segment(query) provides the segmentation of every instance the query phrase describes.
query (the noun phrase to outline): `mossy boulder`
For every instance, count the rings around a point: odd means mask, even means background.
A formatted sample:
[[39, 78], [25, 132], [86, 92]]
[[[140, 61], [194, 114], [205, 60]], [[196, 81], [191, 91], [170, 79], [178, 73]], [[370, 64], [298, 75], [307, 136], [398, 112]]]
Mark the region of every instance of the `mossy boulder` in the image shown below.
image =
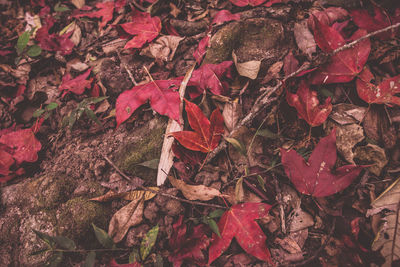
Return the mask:
[[81, 197], [77, 197], [68, 201], [60, 208], [57, 223], [57, 229], [58, 235], [65, 236], [91, 248], [91, 244], [95, 243], [95, 238], [92, 226], [92, 223], [103, 229], [105, 229], [111, 217], [111, 209], [104, 204], [97, 203]]

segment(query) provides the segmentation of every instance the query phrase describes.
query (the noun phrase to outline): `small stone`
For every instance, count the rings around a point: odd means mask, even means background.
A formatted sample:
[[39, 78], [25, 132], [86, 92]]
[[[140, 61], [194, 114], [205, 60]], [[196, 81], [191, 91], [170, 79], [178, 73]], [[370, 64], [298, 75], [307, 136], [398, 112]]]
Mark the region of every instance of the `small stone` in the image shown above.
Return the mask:
[[174, 199], [169, 199], [171, 200], [168, 200], [163, 209], [169, 216], [175, 216], [180, 214], [185, 211], [182, 205], [179, 201]]

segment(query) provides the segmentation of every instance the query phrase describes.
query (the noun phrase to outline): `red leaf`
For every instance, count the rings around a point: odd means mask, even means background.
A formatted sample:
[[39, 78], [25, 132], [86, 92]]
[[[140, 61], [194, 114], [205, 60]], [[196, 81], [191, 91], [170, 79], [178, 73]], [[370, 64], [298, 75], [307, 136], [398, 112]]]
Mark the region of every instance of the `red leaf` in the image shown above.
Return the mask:
[[[371, 48], [369, 38], [360, 42], [353, 47], [342, 51], [332, 56], [329, 63], [324, 65], [311, 75], [311, 84], [342, 83], [351, 81], [362, 69], [368, 58]], [[314, 21], [314, 37], [317, 44], [323, 51], [329, 53], [342, 46], [346, 43], [344, 39], [336, 29], [320, 22], [316, 17], [312, 16]], [[363, 30], [357, 30], [350, 39], [355, 40], [365, 35], [367, 31]]]
[[237, 6], [242, 7], [249, 5], [252, 6], [257, 6], [262, 4], [267, 1], [265, 0], [229, 0], [231, 3]]
[[240, 20], [240, 14], [232, 14], [230, 11], [226, 10], [222, 10], [215, 14], [214, 18], [213, 16], [212, 25], [218, 25], [223, 23], [226, 22], [234, 20]]
[[8, 146], [11, 150], [10, 154], [12, 155], [15, 160], [17, 164], [19, 164], [25, 161], [28, 162], [35, 162], [38, 158], [37, 152], [41, 149], [41, 143], [36, 139], [32, 130], [29, 128], [25, 129], [19, 130], [1, 135], [0, 139], [0, 143]]
[[158, 112], [159, 114], [167, 116], [174, 120], [179, 121], [179, 111], [180, 101], [179, 94], [176, 90], [181, 82], [179, 78], [172, 80], [161, 80], [153, 81], [143, 85], [136, 86], [131, 89], [124, 92], [119, 95], [116, 102], [116, 113], [117, 127], [123, 122], [128, 119], [137, 108], [146, 103], [149, 99], [150, 104], [154, 111]]
[[302, 193], [316, 197], [323, 197], [332, 195], [345, 189], [356, 179], [363, 166], [348, 165], [340, 167], [333, 173], [331, 172], [337, 158], [336, 145], [336, 134], [334, 129], [330, 135], [321, 139], [310, 156], [308, 162], [301, 156], [293, 150], [288, 151], [284, 149], [281, 149], [281, 160], [287, 175], [298, 191]]
[[71, 53], [74, 46], [74, 44], [69, 38], [72, 32], [65, 34], [61, 35], [61, 36], [55, 33], [49, 35], [49, 30], [54, 26], [55, 19], [51, 17], [48, 17], [44, 25], [37, 31], [35, 39], [39, 42], [40, 47], [45, 50], [50, 51], [59, 51], [63, 55], [67, 55]]
[[[356, 25], [361, 28], [367, 30], [367, 32], [371, 32], [379, 30], [389, 26], [398, 22], [400, 22], [400, 8], [397, 8], [393, 17], [389, 17], [383, 13], [381, 9], [377, 7], [374, 7], [374, 16], [372, 17], [368, 11], [369, 10], [364, 9], [352, 10], [350, 13]], [[396, 32], [400, 32], [398, 29], [393, 31], [389, 31], [379, 34], [378, 37], [385, 39], [393, 38]]]
[[114, 1], [110, 1], [109, 2], [97, 3], [96, 6], [99, 10], [93, 12], [79, 13], [72, 16], [76, 18], [82, 17], [97, 18], [102, 18], [102, 20], [100, 24], [99, 25], [100, 28], [102, 28], [113, 18], [114, 6]]
[[298, 116], [306, 121], [310, 125], [314, 127], [322, 124], [327, 118], [332, 110], [332, 106], [330, 96], [326, 99], [324, 104], [320, 105], [319, 102], [316, 91], [311, 91], [306, 82], [302, 80], [296, 93], [297, 94], [293, 94], [288, 91], [286, 97], [289, 105], [295, 107], [298, 113]]
[[14, 160], [11, 154], [10, 155], [7, 151], [3, 150], [2, 146], [0, 146], [0, 175], [4, 175], [5, 176], [9, 174], [10, 172], [10, 167], [14, 164]]
[[202, 250], [204, 250], [208, 247], [209, 243], [209, 239], [206, 234], [206, 227], [202, 224], [194, 227], [191, 233], [187, 233], [187, 225], [183, 223], [183, 215], [181, 215], [178, 220], [173, 226], [174, 231], [169, 241], [169, 246], [172, 251], [168, 258], [169, 261], [173, 263], [174, 267], [179, 267], [184, 260], [200, 265], [204, 265], [206, 262], [205, 257]]
[[174, 142], [172, 146], [172, 150], [175, 156], [186, 164], [192, 165], [193, 166], [198, 165], [202, 162], [203, 162], [205, 158], [205, 154], [200, 152], [196, 151], [189, 150], [178, 144], [179, 143]]
[[377, 86], [369, 82], [375, 78], [368, 68], [365, 68], [361, 73], [358, 78], [356, 82], [357, 88], [357, 92], [360, 98], [364, 100], [365, 102], [370, 103], [392, 105], [400, 105], [400, 96], [394, 96], [400, 92], [400, 75], [387, 79], [382, 82]]
[[191, 126], [194, 131], [184, 131], [174, 132], [170, 134], [182, 144], [182, 145], [188, 149], [195, 151], [199, 151], [207, 153], [212, 151], [218, 146], [221, 136], [224, 132], [223, 125], [223, 119], [222, 115], [219, 110], [220, 109], [215, 109], [211, 115], [211, 122], [207, 119], [198, 106], [188, 101], [185, 101], [186, 105], [185, 109], [187, 113], [190, 126]]
[[151, 17], [149, 13], [142, 12], [135, 10], [132, 13], [132, 21], [127, 23], [122, 24], [120, 25], [124, 31], [134, 36], [125, 46], [124, 49], [133, 48], [141, 48], [146, 42], [150, 42], [158, 36], [162, 28], [161, 21], [158, 17]]
[[311, 16], [308, 20], [308, 22], [309, 28], [314, 29], [315, 25], [313, 17], [314, 16], [323, 24], [328, 25], [332, 25], [335, 21], [342, 20], [349, 16], [349, 14], [345, 9], [338, 7], [330, 7], [321, 11], [317, 11], [312, 13], [313, 16]]
[[220, 239], [214, 232], [211, 245], [209, 249], [209, 259], [208, 264], [210, 264], [222, 254], [229, 246], [234, 236], [235, 237], [240, 246], [248, 253], [261, 260], [272, 263], [270, 253], [266, 245], [266, 237], [262, 230], [255, 220], [267, 216], [271, 206], [264, 203], [245, 203], [232, 206], [230, 210], [226, 211], [222, 216], [218, 224], [221, 235]]
[[220, 80], [225, 76], [230, 77], [230, 72], [232, 61], [225, 61], [218, 64], [204, 64], [198, 69], [194, 71], [190, 80], [189, 83], [190, 86], [196, 86], [198, 91], [194, 92], [193, 91], [189, 93], [191, 98], [194, 98], [200, 95], [206, 90], [210, 90], [213, 94], [218, 95], [226, 95], [228, 88], [228, 84]]
[[83, 94], [86, 88], [90, 88], [92, 80], [93, 79], [87, 80], [86, 80], [90, 74], [90, 73], [92, 69], [90, 68], [84, 73], [80, 75], [73, 79], [72, 78], [70, 74], [71, 73], [67, 73], [62, 77], [62, 82], [59, 88], [60, 91], [66, 90], [63, 95], [64, 95], [69, 92], [75, 93], [75, 94], [79, 95]]
[[193, 54], [193, 56], [196, 60], [197, 63], [200, 64], [203, 58], [206, 53], [207, 49], [209, 45], [210, 35], [206, 35], [199, 43], [197, 48]]

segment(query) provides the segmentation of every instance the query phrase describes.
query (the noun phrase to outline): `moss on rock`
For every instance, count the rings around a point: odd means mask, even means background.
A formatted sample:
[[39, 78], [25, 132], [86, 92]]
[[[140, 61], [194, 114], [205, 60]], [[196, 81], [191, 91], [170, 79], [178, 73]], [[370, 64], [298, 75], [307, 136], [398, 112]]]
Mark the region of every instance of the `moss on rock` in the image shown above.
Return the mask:
[[139, 177], [146, 180], [154, 180], [156, 176], [157, 171], [137, 164], [141, 163], [159, 158], [160, 156], [165, 128], [162, 127], [151, 130], [151, 133], [146, 136], [140, 140], [131, 144], [127, 145], [119, 154], [116, 161], [118, 166], [125, 172], [131, 175]]

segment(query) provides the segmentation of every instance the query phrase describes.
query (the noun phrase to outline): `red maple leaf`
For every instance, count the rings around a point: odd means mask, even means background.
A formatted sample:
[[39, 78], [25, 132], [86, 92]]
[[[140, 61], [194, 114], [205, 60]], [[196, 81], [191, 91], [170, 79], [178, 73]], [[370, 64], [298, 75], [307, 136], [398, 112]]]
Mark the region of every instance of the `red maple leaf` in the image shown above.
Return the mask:
[[[330, 57], [330, 62], [329, 62], [316, 70], [311, 77], [311, 84], [343, 83], [351, 81], [362, 69], [368, 58], [371, 48], [369, 39], [365, 39], [357, 44], [353, 47], [342, 51]], [[312, 16], [314, 23], [314, 37], [317, 44], [324, 52], [329, 53], [333, 52], [336, 49], [346, 44], [346, 41], [338, 31], [332, 27], [320, 22], [315, 16]], [[366, 34], [366, 30], [360, 29], [354, 33], [350, 39], [354, 40], [358, 39]]]
[[298, 191], [302, 193], [316, 197], [323, 197], [332, 195], [347, 188], [357, 177], [363, 167], [362, 166], [348, 165], [337, 168], [333, 174], [332, 169], [337, 160], [336, 143], [336, 132], [334, 129], [331, 134], [321, 139], [313, 151], [308, 161], [308, 162], [294, 150], [288, 151], [284, 149], [281, 149], [281, 160], [287, 175]]
[[307, 83], [303, 80], [302, 80], [296, 93], [294, 94], [287, 92], [286, 98], [289, 105], [295, 107], [298, 113], [298, 116], [306, 121], [310, 125], [314, 127], [322, 124], [327, 118], [332, 110], [331, 98], [329, 96], [325, 101], [325, 103], [320, 105], [317, 95], [317, 91], [311, 91]]
[[116, 103], [116, 113], [117, 127], [123, 122], [129, 118], [138, 107], [144, 104], [149, 100], [150, 104], [154, 111], [158, 112], [159, 114], [167, 116], [174, 120], [179, 121], [179, 113], [180, 99], [177, 90], [182, 80], [178, 78], [171, 80], [156, 80], [143, 85], [136, 86], [129, 90], [125, 91], [118, 96]]
[[120, 25], [126, 33], [135, 36], [125, 45], [124, 49], [133, 48], [141, 48], [145, 43], [150, 42], [158, 36], [160, 32], [162, 27], [160, 18], [157, 17], [153, 17], [148, 13], [135, 10], [132, 13], [132, 21], [127, 23], [121, 24]]
[[223, 214], [218, 224], [218, 227], [221, 235], [220, 239], [214, 232], [209, 250], [209, 257], [208, 264], [210, 264], [222, 254], [229, 246], [234, 236], [235, 237], [240, 246], [248, 253], [261, 260], [272, 263], [270, 253], [266, 245], [266, 236], [255, 220], [267, 216], [271, 206], [264, 203], [241, 203], [233, 206]]
[[206, 234], [207, 227], [203, 224], [194, 227], [190, 234], [187, 231], [187, 225], [183, 223], [183, 215], [181, 215], [178, 220], [173, 226], [174, 231], [169, 241], [169, 246], [171, 250], [171, 254], [169, 255], [168, 260], [173, 263], [174, 267], [180, 267], [184, 260], [200, 265], [204, 265], [206, 262], [205, 257], [202, 250], [205, 250], [208, 246], [210, 241]]
[[178, 140], [178, 142], [189, 150], [205, 152], [206, 153], [210, 152], [215, 149], [218, 145], [224, 130], [223, 118], [219, 110], [220, 109], [215, 109], [211, 115], [210, 120], [209, 121], [198, 106], [186, 100], [186, 106], [185, 108], [188, 116], [188, 120], [190, 125], [194, 131], [182, 131], [170, 133], [174, 138]]
[[[394, 16], [389, 16], [384, 13], [380, 8], [374, 6], [374, 17], [369, 13], [367, 9], [362, 9], [352, 10], [350, 13], [355, 23], [358, 27], [366, 30], [369, 32], [373, 32], [382, 29], [398, 22], [400, 22], [400, 8], [396, 8]], [[379, 34], [378, 37], [385, 39], [393, 38], [395, 34], [399, 32], [398, 28], [397, 30], [389, 31]]]
[[226, 10], [222, 10], [220, 11], [214, 15], [212, 22], [212, 25], [215, 25], [222, 24], [222, 23], [234, 20], [240, 20], [240, 14], [232, 14], [230, 11]]
[[[99, 25], [100, 28], [102, 28], [113, 18], [114, 6], [115, 6], [114, 1], [108, 1], [110, 2], [97, 3], [95, 7], [99, 9], [100, 10], [89, 12], [78, 13], [74, 15], [72, 16], [76, 18], [82, 17], [97, 18], [102, 18], [101, 22]], [[83, 7], [84, 11], [86, 8], [86, 10], [90, 8], [91, 7]]]
[[377, 86], [369, 82], [375, 78], [368, 68], [365, 68], [361, 73], [358, 78], [356, 82], [357, 88], [357, 92], [359, 96], [363, 100], [368, 103], [385, 104], [390, 106], [393, 105], [400, 105], [400, 97], [394, 95], [400, 93], [400, 75], [387, 79], [382, 82]]
[[35, 39], [39, 42], [39, 46], [43, 49], [49, 51], [59, 51], [63, 55], [67, 55], [71, 53], [74, 46], [74, 44], [69, 38], [72, 32], [61, 35], [55, 33], [49, 34], [50, 29], [54, 26], [55, 19], [51, 17], [47, 17], [43, 26], [37, 30]]
[[199, 43], [197, 48], [193, 54], [193, 56], [196, 60], [197, 63], [200, 64], [203, 58], [207, 51], [207, 49], [209, 46], [210, 35], [207, 34]]
[[76, 78], [72, 79], [70, 73], [67, 73], [63, 76], [61, 85], [59, 86], [59, 90], [62, 91], [66, 90], [63, 94], [63, 97], [66, 93], [71, 92], [79, 95], [83, 94], [86, 88], [90, 88], [93, 79], [86, 80], [90, 74], [92, 68], [91, 68], [86, 71], [86, 72], [82, 74], [77, 76]]
[[194, 98], [202, 94], [206, 89], [210, 90], [213, 94], [218, 95], [226, 95], [228, 88], [228, 83], [221, 80], [223, 76], [230, 77], [230, 71], [233, 61], [225, 61], [218, 64], [204, 64], [198, 69], [194, 71], [188, 85], [191, 86], [196, 86], [197, 90], [189, 92], [190, 97]]
[[338, 7], [330, 7], [320, 11], [316, 11], [312, 12], [312, 16], [307, 20], [309, 28], [313, 29], [315, 27], [314, 23], [314, 19], [313, 16], [317, 18], [321, 23], [329, 26], [333, 24], [336, 20], [337, 21], [343, 20], [349, 16], [349, 14], [345, 9]]
[[267, 1], [265, 0], [229, 0], [231, 3], [235, 5], [240, 7], [244, 7], [248, 5], [253, 6], [257, 6], [262, 4]]

